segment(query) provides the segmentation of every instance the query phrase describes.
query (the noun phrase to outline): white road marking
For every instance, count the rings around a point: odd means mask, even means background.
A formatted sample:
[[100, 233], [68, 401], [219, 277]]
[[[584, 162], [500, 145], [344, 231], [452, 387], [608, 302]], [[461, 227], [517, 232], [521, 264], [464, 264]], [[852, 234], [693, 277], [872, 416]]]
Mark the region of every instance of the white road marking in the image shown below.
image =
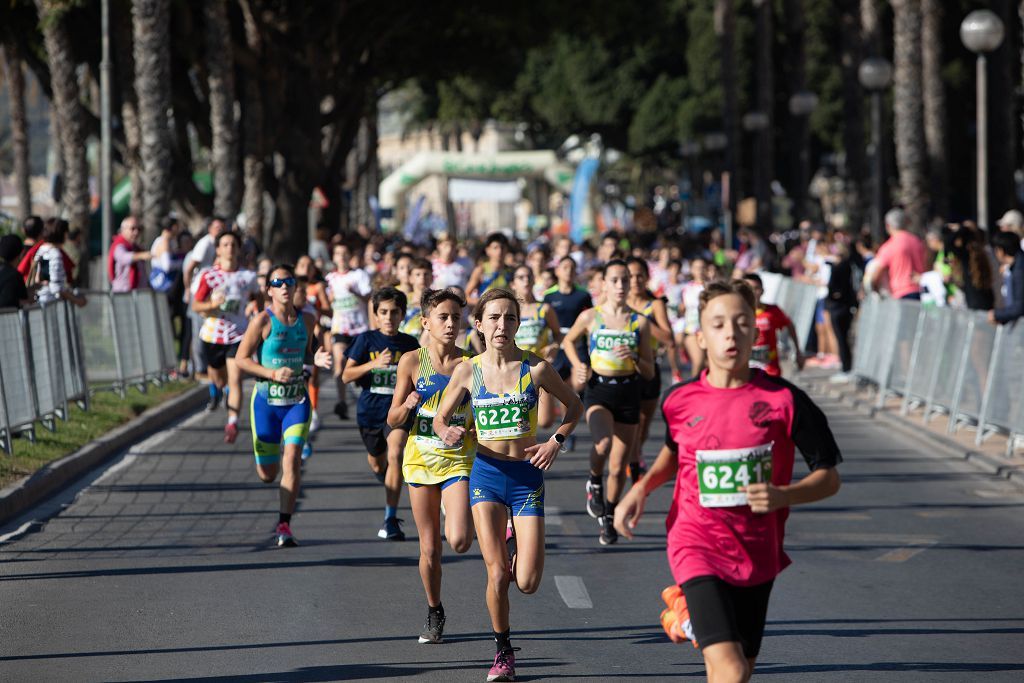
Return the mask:
[[544, 510], [545, 514], [545, 526], [560, 526], [563, 524], [563, 520], [561, 516], [561, 509], [555, 506], [546, 505]]
[[588, 592], [582, 578], [578, 576], [555, 576], [555, 583], [561, 597], [568, 607], [574, 609], [592, 609], [593, 605]]

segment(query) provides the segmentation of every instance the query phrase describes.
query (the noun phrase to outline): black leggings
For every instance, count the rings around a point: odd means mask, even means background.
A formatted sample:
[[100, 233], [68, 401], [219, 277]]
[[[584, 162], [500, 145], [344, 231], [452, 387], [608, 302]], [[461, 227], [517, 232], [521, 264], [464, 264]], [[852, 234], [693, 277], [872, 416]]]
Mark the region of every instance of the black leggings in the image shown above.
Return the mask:
[[849, 340], [849, 335], [854, 317], [854, 309], [839, 307], [829, 307], [828, 310], [832, 328], [838, 344], [843, 373], [848, 373], [852, 368], [852, 352]]

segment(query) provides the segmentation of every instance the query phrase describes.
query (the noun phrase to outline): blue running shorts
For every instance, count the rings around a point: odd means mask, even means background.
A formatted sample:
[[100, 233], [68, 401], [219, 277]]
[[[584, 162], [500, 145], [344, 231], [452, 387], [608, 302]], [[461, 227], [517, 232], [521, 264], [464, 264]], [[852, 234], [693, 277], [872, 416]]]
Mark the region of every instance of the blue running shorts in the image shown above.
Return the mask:
[[253, 437], [253, 446], [257, 465], [263, 466], [277, 464], [280, 460], [281, 443], [303, 446], [307, 440], [311, 415], [311, 409], [308, 397], [298, 404], [284, 406], [268, 406], [266, 394], [257, 389], [252, 394], [250, 409], [250, 419]]
[[510, 508], [513, 516], [544, 516], [544, 481], [543, 472], [528, 461], [516, 461], [496, 459], [477, 453], [470, 476], [469, 485], [471, 506], [483, 502], [494, 502], [502, 504]]

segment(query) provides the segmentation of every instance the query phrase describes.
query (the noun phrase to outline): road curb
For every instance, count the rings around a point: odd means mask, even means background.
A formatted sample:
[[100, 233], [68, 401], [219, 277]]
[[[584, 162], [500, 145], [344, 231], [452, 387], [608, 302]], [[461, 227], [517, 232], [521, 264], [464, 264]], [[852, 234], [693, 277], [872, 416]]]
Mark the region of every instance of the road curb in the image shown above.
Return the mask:
[[0, 491], [0, 525], [8, 522], [58, 492], [89, 471], [147, 436], [160, 430], [200, 407], [208, 396], [207, 386], [199, 385], [182, 394], [150, 408], [137, 417], [105, 434], [74, 452], [48, 464], [33, 474], [15, 482]]
[[866, 400], [847, 393], [823, 383], [819, 380], [809, 379], [802, 383], [807, 391], [838, 401], [859, 412], [882, 422], [906, 436], [923, 441], [946, 457], [967, 462], [986, 473], [996, 475], [1024, 488], [1024, 471], [993, 455], [970, 449], [959, 443], [940, 434], [916, 425], [898, 414], [874, 406], [874, 399]]

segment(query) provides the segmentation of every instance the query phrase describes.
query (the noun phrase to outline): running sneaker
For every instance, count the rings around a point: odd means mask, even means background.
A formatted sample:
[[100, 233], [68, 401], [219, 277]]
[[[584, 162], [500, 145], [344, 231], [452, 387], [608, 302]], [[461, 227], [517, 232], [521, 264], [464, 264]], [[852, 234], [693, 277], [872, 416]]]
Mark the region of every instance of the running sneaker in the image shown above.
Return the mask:
[[311, 414], [311, 419], [309, 428], [309, 432], [312, 433], [318, 431], [320, 427], [320, 419], [317, 411], [313, 410]]
[[599, 518], [600, 529], [599, 542], [603, 547], [617, 543], [618, 538], [618, 534], [614, 527], [613, 520], [610, 515], [604, 515]]
[[605, 506], [603, 490], [603, 485], [599, 484], [595, 484], [588, 480], [586, 483], [586, 491], [587, 497], [586, 504], [586, 508], [589, 515], [594, 518], [601, 518], [605, 513]]
[[276, 539], [278, 547], [296, 547], [298, 544], [291, 532], [289, 524], [285, 522], [280, 522], [276, 529]]
[[238, 429], [237, 423], [229, 423], [225, 425], [224, 432], [224, 443], [233, 444], [237, 438], [239, 430]]
[[445, 615], [434, 613], [428, 610], [427, 619], [418, 642], [421, 644], [438, 644], [443, 643], [443, 631], [445, 623]]
[[348, 413], [347, 404], [344, 402], [337, 402], [334, 408], [334, 412], [338, 418], [344, 420], [348, 419]]
[[514, 650], [519, 648], [514, 648], [500, 651], [496, 654], [493, 665], [490, 669], [486, 680], [489, 682], [498, 681], [515, 681], [515, 661]]
[[683, 381], [683, 377], [681, 373], [673, 371], [672, 374], [672, 380], [673, 384], [678, 384]]
[[303, 462], [307, 461], [313, 454], [313, 450], [311, 445], [308, 441], [304, 443], [303, 448], [301, 454], [301, 458]]
[[404, 521], [396, 517], [386, 518], [382, 527], [378, 533], [378, 537], [382, 539], [394, 541], [404, 541], [406, 537], [400, 526]]
[[221, 399], [221, 395], [218, 391], [218, 393], [211, 396], [208, 401], [206, 408], [206, 412], [212, 412], [216, 411], [219, 405]]

